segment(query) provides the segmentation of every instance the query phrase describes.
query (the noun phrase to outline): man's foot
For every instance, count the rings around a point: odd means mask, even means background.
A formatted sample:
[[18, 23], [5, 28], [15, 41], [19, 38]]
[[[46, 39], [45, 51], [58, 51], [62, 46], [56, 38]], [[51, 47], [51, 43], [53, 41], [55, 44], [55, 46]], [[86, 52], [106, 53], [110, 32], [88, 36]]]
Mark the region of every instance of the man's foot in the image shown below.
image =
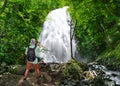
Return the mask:
[[40, 79], [41, 78], [41, 74], [40, 76], [37, 76], [36, 79]]

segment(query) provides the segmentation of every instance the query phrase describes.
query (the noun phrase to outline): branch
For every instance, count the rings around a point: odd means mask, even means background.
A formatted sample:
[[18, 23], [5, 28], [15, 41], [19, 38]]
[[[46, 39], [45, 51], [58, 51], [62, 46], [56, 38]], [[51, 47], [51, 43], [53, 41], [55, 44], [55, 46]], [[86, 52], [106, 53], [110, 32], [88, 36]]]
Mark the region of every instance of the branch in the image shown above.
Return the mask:
[[77, 25], [77, 19], [75, 25], [72, 36], [71, 35], [71, 39], [73, 39], [75, 33], [75, 29]]

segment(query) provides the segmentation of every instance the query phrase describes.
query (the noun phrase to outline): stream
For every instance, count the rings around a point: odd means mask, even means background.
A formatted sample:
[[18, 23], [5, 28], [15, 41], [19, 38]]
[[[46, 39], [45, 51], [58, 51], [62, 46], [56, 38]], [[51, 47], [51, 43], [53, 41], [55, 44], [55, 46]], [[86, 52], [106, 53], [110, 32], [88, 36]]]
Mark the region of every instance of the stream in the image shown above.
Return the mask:
[[105, 66], [101, 65], [92, 65], [90, 68], [90, 70], [95, 70], [97, 74], [98, 70], [102, 75], [102, 78], [106, 81], [104, 82], [108, 84], [108, 86], [120, 86], [120, 71], [116, 71], [108, 70]]

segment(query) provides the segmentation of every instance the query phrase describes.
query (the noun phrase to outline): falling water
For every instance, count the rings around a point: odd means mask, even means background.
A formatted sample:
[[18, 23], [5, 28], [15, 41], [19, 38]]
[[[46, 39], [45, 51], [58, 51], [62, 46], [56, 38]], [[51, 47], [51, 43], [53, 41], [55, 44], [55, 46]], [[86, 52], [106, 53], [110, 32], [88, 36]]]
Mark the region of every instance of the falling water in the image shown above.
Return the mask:
[[[40, 41], [43, 46], [48, 49], [48, 51], [40, 53], [43, 56], [45, 64], [46, 63], [53, 63], [51, 62], [60, 63], [64, 63], [68, 62], [71, 58], [70, 48], [71, 50], [70, 43], [70, 27], [69, 23], [70, 19], [69, 13], [67, 11], [68, 7], [66, 6], [67, 7], [60, 8], [52, 11], [47, 15], [46, 20], [43, 25], [42, 32], [40, 34], [38, 41]], [[76, 45], [74, 40], [72, 41], [73, 49], [73, 54], [74, 54], [76, 49], [75, 45]]]

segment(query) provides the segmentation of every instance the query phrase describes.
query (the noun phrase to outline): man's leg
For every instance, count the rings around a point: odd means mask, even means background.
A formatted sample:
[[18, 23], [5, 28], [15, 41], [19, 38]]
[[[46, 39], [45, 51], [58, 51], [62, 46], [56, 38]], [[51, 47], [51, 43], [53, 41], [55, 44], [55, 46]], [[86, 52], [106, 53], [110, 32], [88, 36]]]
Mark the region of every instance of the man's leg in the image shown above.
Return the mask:
[[40, 85], [41, 86], [42, 86], [42, 84], [41, 73], [39, 69], [39, 65], [37, 64], [35, 64], [33, 65], [35, 70], [37, 74], [36, 81], [37, 79], [36, 83]]
[[39, 65], [37, 64], [35, 64], [33, 65], [36, 72], [39, 77], [41, 74], [39, 67]]
[[26, 69], [24, 74], [24, 78], [25, 80], [27, 76], [29, 71], [32, 66], [32, 63], [31, 63], [27, 61], [26, 65]]

